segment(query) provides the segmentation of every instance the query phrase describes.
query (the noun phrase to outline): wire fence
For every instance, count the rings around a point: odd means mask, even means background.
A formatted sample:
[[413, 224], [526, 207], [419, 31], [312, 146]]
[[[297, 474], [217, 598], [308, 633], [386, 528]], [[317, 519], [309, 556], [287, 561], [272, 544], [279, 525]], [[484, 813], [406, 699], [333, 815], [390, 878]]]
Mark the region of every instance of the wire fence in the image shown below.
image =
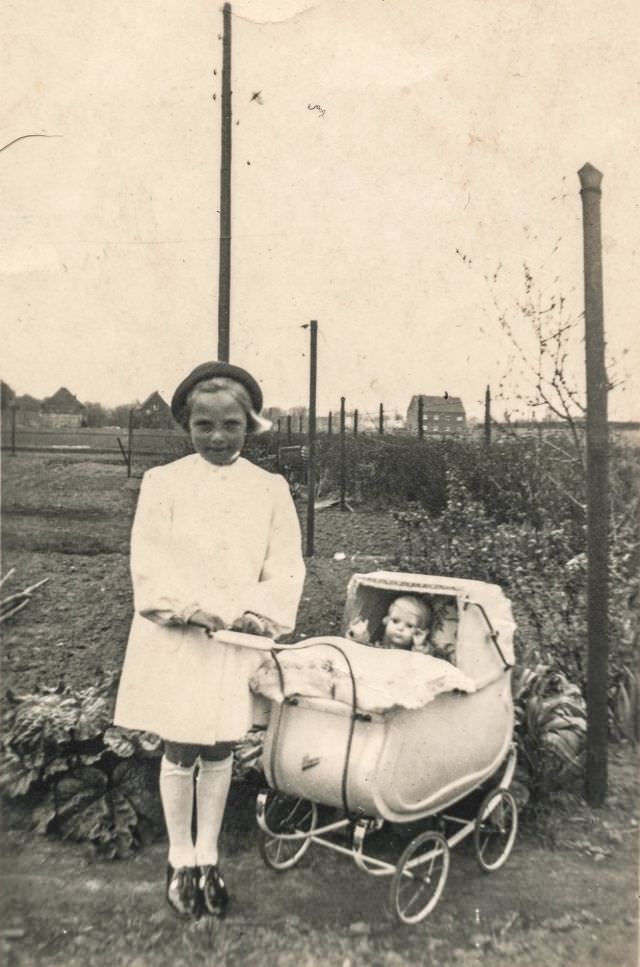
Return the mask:
[[[343, 407], [336, 423], [320, 424], [311, 447], [305, 418], [276, 420], [270, 432], [248, 436], [244, 452], [251, 461], [286, 478], [307, 527], [307, 555], [313, 555], [313, 519], [314, 509], [335, 506], [349, 511], [354, 505], [400, 507], [415, 504], [436, 515], [441, 512], [447, 500], [448, 474], [452, 471], [466, 476], [474, 466], [483, 467], [481, 475], [497, 461], [509, 459], [509, 453], [501, 454], [502, 445], [517, 436], [534, 437], [533, 444], [540, 459], [548, 459], [551, 446], [555, 461], [569, 437], [566, 425], [547, 423], [492, 425], [496, 431], [492, 436], [481, 423], [452, 432], [419, 432], [419, 426], [384, 433], [365, 428], [353, 412], [350, 426]], [[189, 437], [179, 428], [146, 428], [135, 426], [135, 412], [131, 412], [128, 427], [83, 428], [79, 427], [40, 428], [19, 426], [16, 421], [3, 433], [2, 449], [14, 456], [34, 454], [60, 455], [63, 460], [94, 460], [120, 464], [127, 478], [139, 479], [147, 468], [167, 463], [193, 452]], [[640, 445], [640, 423], [616, 425], [628, 444]]]
[[[136, 476], [153, 463], [166, 463], [193, 451], [186, 433], [176, 427], [152, 428], [136, 426], [136, 412], [131, 410], [127, 427], [46, 427], [23, 426], [15, 410], [3, 414], [2, 450], [11, 454], [26, 453], [56, 453], [121, 462], [128, 476]], [[408, 426], [397, 413], [385, 411], [382, 403], [377, 414], [348, 411], [344, 408], [316, 419], [316, 437], [321, 443], [319, 454], [319, 482], [326, 478], [326, 465], [330, 464], [342, 492], [354, 481], [353, 461], [366, 463], [372, 456], [363, 457], [353, 444], [384, 438], [387, 442], [409, 440], [427, 442], [464, 440], [491, 444], [492, 436], [481, 423], [468, 424], [456, 415], [425, 413], [420, 404]], [[256, 437], [250, 436], [247, 442], [247, 456], [267, 468], [284, 473], [294, 487], [305, 483], [307, 470], [308, 417], [304, 413], [275, 418], [271, 431]], [[504, 425], [492, 422], [495, 443], [501, 431], [542, 437], [548, 433], [566, 429], [566, 424], [552, 421], [531, 421]], [[610, 424], [632, 445], [640, 445], [640, 422]]]

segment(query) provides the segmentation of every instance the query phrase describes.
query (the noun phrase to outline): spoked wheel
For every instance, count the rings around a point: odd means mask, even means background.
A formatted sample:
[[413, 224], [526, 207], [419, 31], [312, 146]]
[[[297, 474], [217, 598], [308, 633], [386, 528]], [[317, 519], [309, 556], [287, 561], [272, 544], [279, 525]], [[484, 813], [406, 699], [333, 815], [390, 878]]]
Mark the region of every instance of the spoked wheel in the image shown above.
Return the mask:
[[473, 836], [475, 854], [480, 867], [486, 872], [491, 872], [500, 868], [506, 861], [511, 852], [516, 837], [518, 824], [516, 803], [512, 794], [507, 789], [494, 789], [485, 796], [478, 811]]
[[449, 846], [444, 836], [438, 832], [427, 831], [414, 838], [401, 855], [391, 882], [390, 895], [393, 914], [403, 923], [414, 924], [426, 917], [435, 907], [443, 891], [449, 870], [450, 858]]
[[259, 794], [257, 805], [259, 828], [259, 849], [264, 862], [275, 871], [284, 871], [291, 868], [301, 860], [310, 845], [309, 835], [317, 826], [317, 808], [315, 803], [282, 794], [273, 790]]

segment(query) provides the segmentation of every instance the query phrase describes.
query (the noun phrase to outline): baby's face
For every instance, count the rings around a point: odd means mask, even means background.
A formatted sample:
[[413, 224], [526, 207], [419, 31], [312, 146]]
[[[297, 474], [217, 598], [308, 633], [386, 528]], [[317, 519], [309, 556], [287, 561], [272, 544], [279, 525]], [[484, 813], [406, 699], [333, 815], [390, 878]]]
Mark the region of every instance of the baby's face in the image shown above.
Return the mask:
[[413, 644], [415, 631], [424, 629], [424, 622], [419, 611], [409, 603], [401, 602], [394, 602], [390, 609], [386, 620], [385, 631], [385, 641], [397, 648], [411, 648]]

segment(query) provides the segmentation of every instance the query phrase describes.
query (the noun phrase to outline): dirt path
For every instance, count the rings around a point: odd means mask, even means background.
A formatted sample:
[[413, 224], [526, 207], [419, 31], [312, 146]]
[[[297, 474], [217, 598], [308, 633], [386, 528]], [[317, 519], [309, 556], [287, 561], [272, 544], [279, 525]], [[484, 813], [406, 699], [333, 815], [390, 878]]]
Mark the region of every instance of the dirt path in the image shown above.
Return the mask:
[[225, 869], [235, 902], [225, 923], [182, 924], [164, 907], [162, 883], [166, 847], [162, 842], [123, 862], [99, 862], [77, 847], [15, 833], [9, 837], [4, 883], [4, 944], [9, 964], [157, 967], [186, 964], [353, 965], [398, 966], [408, 964], [505, 964], [556, 967], [612, 964], [618, 967], [632, 967], [636, 964], [635, 851], [638, 826], [633, 810], [633, 756], [625, 749], [614, 761], [612, 803], [597, 815], [581, 805], [573, 814], [554, 817], [551, 828], [557, 847], [544, 846], [529, 827], [524, 830], [506, 867], [487, 877], [477, 867], [471, 850], [463, 843], [453, 851], [451, 870], [443, 896], [430, 918], [413, 928], [396, 926], [386, 914], [387, 882], [368, 877], [342, 856], [312, 848], [297, 869], [279, 875], [263, 866], [255, 847], [255, 830], [249, 818], [251, 799], [236, 802], [224, 824]]

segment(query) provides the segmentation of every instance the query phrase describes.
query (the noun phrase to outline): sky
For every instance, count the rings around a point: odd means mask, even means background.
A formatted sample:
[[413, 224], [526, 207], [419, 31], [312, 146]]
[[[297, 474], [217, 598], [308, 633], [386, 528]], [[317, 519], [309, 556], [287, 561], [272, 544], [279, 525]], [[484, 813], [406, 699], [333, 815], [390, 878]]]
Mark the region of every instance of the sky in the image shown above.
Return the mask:
[[[567, 332], [566, 376], [579, 393], [584, 385], [582, 217], [577, 171], [588, 161], [603, 173], [602, 216], [605, 319], [612, 419], [640, 419], [639, 265], [640, 184], [638, 169], [640, 69], [636, 45], [640, 16], [636, 2], [485, 0], [238, 0], [233, 4], [232, 77], [233, 96], [231, 361], [249, 368], [262, 383], [267, 404], [287, 407], [306, 403], [309, 383], [308, 321], [318, 320], [318, 412], [336, 410], [343, 395], [349, 408], [405, 410], [413, 393], [460, 395], [469, 416], [481, 417], [485, 387], [490, 384], [496, 410], [530, 416], [527, 400], [537, 353], [530, 318], [518, 308], [525, 299], [524, 265], [531, 275], [531, 304], [562, 303]], [[3, 355], [0, 375], [17, 392], [43, 397], [65, 384], [81, 400], [113, 405], [141, 400], [157, 388], [167, 399], [188, 370], [217, 353], [221, 34], [221, 4], [178, 0], [81, 2], [77, 0], [17, 0], [6, 4], [0, 147], [27, 133], [50, 136], [24, 139], [0, 151]], [[521, 354], [499, 323], [504, 317]]]

